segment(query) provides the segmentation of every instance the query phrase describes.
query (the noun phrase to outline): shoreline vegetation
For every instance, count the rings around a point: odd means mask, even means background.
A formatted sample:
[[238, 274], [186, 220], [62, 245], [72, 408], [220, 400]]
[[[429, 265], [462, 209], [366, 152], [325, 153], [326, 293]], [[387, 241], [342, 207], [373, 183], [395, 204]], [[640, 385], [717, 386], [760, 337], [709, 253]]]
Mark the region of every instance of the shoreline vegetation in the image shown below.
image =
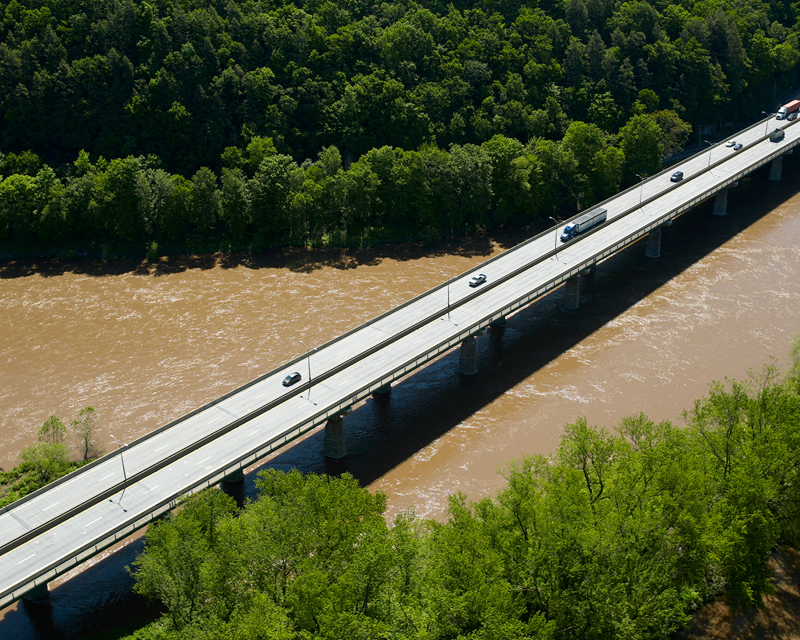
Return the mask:
[[124, 638], [130, 640], [216, 639], [261, 637], [274, 639], [397, 638], [642, 639], [667, 638], [690, 622], [692, 613], [705, 602], [721, 599], [735, 612], [757, 609], [774, 590], [769, 561], [782, 546], [797, 548], [800, 513], [800, 335], [793, 340], [790, 369], [783, 374], [771, 363], [745, 381], [712, 382], [709, 393], [683, 414], [685, 426], [652, 422], [643, 413], [622, 419], [613, 431], [589, 426], [583, 418], [567, 425], [557, 451], [550, 456], [522, 456], [502, 470], [508, 484], [494, 497], [472, 502], [460, 493], [450, 496], [447, 522], [422, 520], [411, 510], [386, 523], [386, 495], [362, 488], [348, 473], [338, 477], [267, 470], [258, 474], [259, 497], [239, 510], [231, 497], [214, 488], [185, 499], [169, 520], [150, 525], [144, 551], [131, 566], [136, 592], [163, 604], [166, 614]]
[[[55, 415], [50, 415], [38, 432], [37, 441], [21, 450], [19, 456], [24, 461], [9, 471], [0, 470], [0, 507], [4, 507], [41, 488], [53, 481], [89, 463], [102, 453], [94, 441], [97, 420], [95, 409], [89, 406], [80, 410], [74, 420], [67, 426]], [[70, 460], [67, 440], [71, 437], [78, 452], [80, 460]]]
[[643, 1], [555, 0], [484, 2], [317, 2], [209, 0], [42, 3], [37, 0], [9, 0], [0, 16], [0, 257], [117, 258], [222, 251], [260, 252], [273, 247], [359, 247], [405, 240], [426, 241], [566, 217], [659, 170], [663, 161], [697, 135], [697, 145], [718, 126], [757, 119], [798, 83], [800, 26], [790, 2]]

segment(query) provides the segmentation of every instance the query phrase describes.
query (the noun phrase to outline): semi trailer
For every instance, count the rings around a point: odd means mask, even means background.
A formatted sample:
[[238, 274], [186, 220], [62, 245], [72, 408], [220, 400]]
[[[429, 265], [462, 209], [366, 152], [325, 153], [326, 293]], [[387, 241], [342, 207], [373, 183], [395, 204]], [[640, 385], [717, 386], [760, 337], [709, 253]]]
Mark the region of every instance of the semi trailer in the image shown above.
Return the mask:
[[582, 215], [570, 223], [565, 226], [564, 231], [560, 236], [561, 242], [567, 242], [572, 239], [594, 227], [606, 221], [607, 217], [607, 210], [601, 207]]

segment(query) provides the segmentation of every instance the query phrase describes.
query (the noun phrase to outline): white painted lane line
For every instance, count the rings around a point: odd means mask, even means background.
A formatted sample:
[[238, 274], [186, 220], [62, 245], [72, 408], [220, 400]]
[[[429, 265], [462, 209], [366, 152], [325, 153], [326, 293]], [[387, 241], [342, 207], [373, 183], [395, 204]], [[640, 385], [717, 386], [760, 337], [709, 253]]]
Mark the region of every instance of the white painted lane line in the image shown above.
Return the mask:
[[22, 560], [17, 563], [18, 565], [23, 563], [32, 558], [37, 554], [35, 553]]
[[105, 476], [97, 481], [95, 482], [101, 482], [106, 479], [116, 474], [112, 473]]
[[255, 399], [261, 398], [262, 397], [266, 395], [271, 392], [268, 390], [263, 393], [255, 397]]
[[169, 446], [169, 443], [168, 443], [156, 449], [155, 452], [157, 452], [166, 447]]
[[158, 488], [159, 485], [157, 485], [153, 487], [144, 492], [144, 494], [146, 494]]
[[87, 527], [97, 522], [101, 519], [102, 519], [102, 516], [85, 525]]
[[225, 416], [220, 416], [214, 419], [209, 421], [209, 424], [211, 424], [218, 421], [223, 419], [224, 417]]
[[258, 428], [247, 435], [251, 436], [257, 433], [262, 429], [260, 428]]
[[199, 464], [201, 464], [206, 461], [210, 459], [211, 457], [212, 456], [208, 456], [208, 457], [198, 463]]
[[42, 511], [45, 511], [50, 509], [54, 507], [59, 504], [60, 504], [60, 501], [58, 501], [49, 506], [42, 509]]

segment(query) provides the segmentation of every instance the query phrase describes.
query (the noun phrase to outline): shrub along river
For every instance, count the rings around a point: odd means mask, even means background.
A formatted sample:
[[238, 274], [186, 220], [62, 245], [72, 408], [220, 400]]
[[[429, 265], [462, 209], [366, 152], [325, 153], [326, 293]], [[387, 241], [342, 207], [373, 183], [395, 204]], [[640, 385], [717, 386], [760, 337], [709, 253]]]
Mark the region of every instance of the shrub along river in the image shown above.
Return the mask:
[[[746, 180], [729, 196], [727, 217], [712, 217], [710, 201], [680, 218], [662, 233], [662, 258], [646, 260], [642, 242], [608, 260], [581, 283], [581, 310], [561, 312], [558, 291], [510, 318], [504, 336], [479, 338], [479, 374], [466, 379], [457, 374], [457, 350], [395, 385], [389, 398], [366, 401], [344, 420], [349, 457], [333, 465], [322, 458], [322, 433], [313, 433], [263, 464], [312, 472], [350, 471], [366, 485], [387, 492], [390, 515], [413, 506], [420, 516], [444, 518], [448, 495], [460, 490], [474, 500], [494, 493], [503, 483], [496, 470], [521, 453], [552, 453], [565, 423], [585, 415], [590, 423], [612, 428], [620, 418], [643, 410], [651, 419], [681, 421], [681, 412], [707, 391], [709, 381], [730, 377], [744, 379], [749, 368], [758, 369], [772, 356], [785, 366], [791, 337], [800, 331], [800, 161], [787, 157], [781, 184], [770, 184], [764, 171]], [[106, 451], [115, 446], [110, 434], [126, 443], [306, 351], [300, 341], [314, 347], [443, 281], [442, 273], [457, 275], [527, 237], [512, 233], [453, 241], [433, 248], [411, 245], [379, 248], [354, 254], [288, 251], [266, 257], [208, 256], [163, 259], [160, 263], [0, 262], [0, 467], [11, 468], [50, 413], [70, 422], [82, 406], [93, 405], [99, 418], [97, 440]], [[141, 548], [141, 538], [133, 537], [52, 585], [48, 605], [17, 604], [0, 612], [0, 638], [74, 638], [151, 615], [130, 592], [131, 581], [123, 569]]]

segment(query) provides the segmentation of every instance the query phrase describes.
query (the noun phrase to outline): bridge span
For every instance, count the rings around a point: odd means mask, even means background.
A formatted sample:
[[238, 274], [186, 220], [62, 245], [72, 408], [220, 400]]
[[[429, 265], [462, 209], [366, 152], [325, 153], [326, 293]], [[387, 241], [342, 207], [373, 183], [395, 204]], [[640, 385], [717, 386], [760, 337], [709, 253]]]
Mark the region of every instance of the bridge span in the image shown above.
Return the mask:
[[[737, 151], [721, 142], [599, 204], [608, 210], [608, 222], [565, 244], [557, 239], [563, 225], [548, 230], [290, 362], [24, 498], [0, 510], [0, 608], [22, 597], [46, 597], [48, 582], [173, 508], [181, 495], [195, 492], [225, 480], [241, 479], [243, 469], [325, 422], [326, 426], [326, 456], [340, 457], [346, 454], [342, 418], [351, 407], [374, 393], [387, 392], [395, 381], [460, 344], [460, 369], [465, 375], [476, 373], [476, 336], [557, 287], [564, 287], [563, 307], [576, 310], [579, 304], [579, 275], [637, 240], [647, 236], [647, 256], [659, 257], [661, 229], [681, 213], [716, 195], [715, 214], [724, 215], [728, 188], [759, 167], [772, 162], [771, 179], [780, 179], [781, 158], [800, 143], [800, 128], [793, 122], [768, 118], [732, 136], [745, 147]], [[287, 388], [280, 384], [287, 373], [301, 372], [303, 381]], [[488, 276], [485, 285], [469, 288], [468, 279], [479, 272]], [[766, 134], [778, 126], [785, 130], [785, 138], [772, 143]], [[684, 172], [684, 180], [672, 183], [669, 176], [676, 167]]]

